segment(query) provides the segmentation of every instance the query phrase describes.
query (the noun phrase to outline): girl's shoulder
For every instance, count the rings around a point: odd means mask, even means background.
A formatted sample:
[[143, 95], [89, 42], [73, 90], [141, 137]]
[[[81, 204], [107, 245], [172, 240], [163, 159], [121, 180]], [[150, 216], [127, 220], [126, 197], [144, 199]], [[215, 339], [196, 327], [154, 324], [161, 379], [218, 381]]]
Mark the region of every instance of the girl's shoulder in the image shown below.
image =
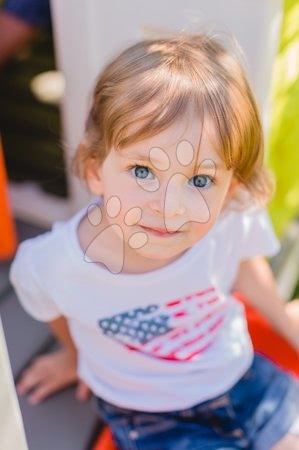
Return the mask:
[[26, 311], [38, 320], [46, 321], [53, 320], [63, 314], [63, 309], [61, 305], [56, 302], [56, 294], [58, 289], [65, 284], [67, 277], [74, 272], [74, 267], [77, 259], [72, 257], [72, 236], [75, 236], [76, 224], [80, 217], [79, 214], [64, 222], [54, 224], [52, 230], [46, 232], [36, 237], [24, 241], [20, 244], [10, 269], [9, 278], [17, 294], [19, 299]]
[[244, 259], [259, 255], [270, 257], [274, 256], [280, 249], [280, 244], [273, 227], [270, 216], [266, 208], [253, 201], [248, 193], [242, 193], [244, 199], [231, 200], [224, 210], [220, 215], [219, 220], [216, 226], [216, 232], [219, 238], [224, 240], [227, 246], [228, 242], [232, 242], [243, 260]]
[[50, 271], [50, 267], [58, 267], [65, 264], [70, 256], [75, 238], [77, 225], [77, 224], [84, 213], [82, 210], [70, 218], [64, 221], [54, 223], [51, 230], [45, 232], [35, 237], [26, 240], [20, 243], [13, 261], [13, 265], [20, 265], [24, 269], [36, 271], [45, 270]]

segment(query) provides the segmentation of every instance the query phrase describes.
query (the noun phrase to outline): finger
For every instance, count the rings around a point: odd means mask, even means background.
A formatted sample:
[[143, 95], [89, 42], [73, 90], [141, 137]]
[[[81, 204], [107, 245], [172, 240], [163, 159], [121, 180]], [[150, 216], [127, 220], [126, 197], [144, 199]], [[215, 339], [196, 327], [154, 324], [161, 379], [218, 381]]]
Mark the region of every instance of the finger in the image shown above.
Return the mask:
[[30, 368], [26, 370], [22, 373], [21, 377], [17, 383], [16, 388], [18, 393], [22, 395], [26, 393], [42, 382], [45, 378], [47, 376], [38, 370], [38, 369], [31, 367]]
[[54, 393], [57, 390], [55, 385], [48, 383], [49, 384], [45, 383], [36, 387], [34, 391], [30, 393], [28, 397], [28, 401], [31, 405], [35, 405], [40, 403], [42, 401], [47, 397]]
[[89, 388], [84, 382], [80, 381], [77, 387], [75, 395], [76, 399], [80, 401], [85, 401], [89, 398], [91, 394], [91, 390]]

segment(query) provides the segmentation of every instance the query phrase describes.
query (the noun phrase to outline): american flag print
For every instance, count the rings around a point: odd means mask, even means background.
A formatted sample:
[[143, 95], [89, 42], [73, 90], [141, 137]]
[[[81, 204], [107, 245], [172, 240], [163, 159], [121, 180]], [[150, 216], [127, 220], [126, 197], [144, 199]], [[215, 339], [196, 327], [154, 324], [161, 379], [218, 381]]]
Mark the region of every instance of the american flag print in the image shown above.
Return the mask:
[[99, 320], [98, 323], [104, 335], [118, 341], [131, 350], [139, 351], [156, 358], [177, 361], [188, 361], [196, 359], [212, 345], [224, 320], [227, 306], [226, 302], [213, 287], [204, 290], [195, 292], [185, 296], [168, 301], [164, 305], [152, 303], [146, 306], [133, 309]]

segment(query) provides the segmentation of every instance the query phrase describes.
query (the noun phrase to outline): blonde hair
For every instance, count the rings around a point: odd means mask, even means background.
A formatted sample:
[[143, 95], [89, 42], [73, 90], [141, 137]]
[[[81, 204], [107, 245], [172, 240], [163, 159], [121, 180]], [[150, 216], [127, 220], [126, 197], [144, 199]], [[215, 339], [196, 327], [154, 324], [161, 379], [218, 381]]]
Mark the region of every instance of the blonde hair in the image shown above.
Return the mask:
[[111, 148], [121, 149], [131, 144], [156, 135], [168, 127], [192, 108], [199, 118], [199, 129], [206, 115], [211, 119], [215, 130], [215, 147], [226, 164], [227, 169], [233, 169], [234, 174], [250, 194], [251, 198], [259, 204], [266, 204], [273, 192], [273, 180], [264, 165], [264, 152], [263, 133], [257, 105], [239, 60], [237, 56], [216, 39], [205, 34], [179, 35], [168, 39], [146, 40], [138, 43], [125, 50], [108, 65], [99, 76], [93, 94], [92, 105], [86, 125], [86, 138], [78, 148], [74, 161], [76, 173], [84, 180], [86, 163], [91, 158], [96, 158], [101, 165]]

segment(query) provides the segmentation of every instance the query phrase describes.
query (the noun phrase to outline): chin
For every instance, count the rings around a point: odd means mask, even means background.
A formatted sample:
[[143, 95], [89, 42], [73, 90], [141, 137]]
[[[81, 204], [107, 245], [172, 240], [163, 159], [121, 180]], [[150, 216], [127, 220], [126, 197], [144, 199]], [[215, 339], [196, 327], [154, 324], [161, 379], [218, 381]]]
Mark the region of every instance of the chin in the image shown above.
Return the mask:
[[166, 265], [167, 263], [172, 261], [180, 256], [185, 250], [174, 252], [176, 251], [166, 251], [169, 250], [164, 248], [160, 248], [157, 250], [148, 248], [148, 249], [144, 248], [147, 246], [144, 246], [144, 247], [138, 250], [137, 252], [139, 256], [149, 260], [162, 262], [164, 261]]

